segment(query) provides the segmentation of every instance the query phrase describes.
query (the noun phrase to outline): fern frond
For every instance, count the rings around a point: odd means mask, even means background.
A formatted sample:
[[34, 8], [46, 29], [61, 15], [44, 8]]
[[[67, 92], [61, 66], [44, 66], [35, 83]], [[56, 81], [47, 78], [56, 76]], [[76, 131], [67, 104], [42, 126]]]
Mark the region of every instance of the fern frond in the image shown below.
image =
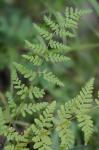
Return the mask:
[[[0, 107], [0, 135], [4, 135], [2, 136], [6, 137], [6, 141], [8, 142], [13, 141], [19, 142], [23, 141], [21, 142], [26, 142], [27, 140], [24, 136], [20, 134], [12, 127], [7, 126], [6, 121], [6, 117], [5, 119], [4, 114], [2, 110], [1, 109]], [[6, 147], [7, 150], [12, 149], [15, 147], [12, 145], [10, 145]]]
[[46, 49], [42, 44], [38, 44], [30, 43], [29, 41], [25, 40], [25, 47], [31, 50], [33, 50], [31, 51], [35, 53], [33, 54], [44, 54], [46, 50]]
[[91, 108], [93, 99], [92, 95], [93, 91], [94, 78], [93, 77], [90, 81], [89, 79], [89, 83], [88, 81], [84, 88], [83, 87], [80, 93], [76, 98], [74, 101], [75, 101], [76, 107], [76, 109], [77, 107], [80, 112], [81, 109], [85, 109], [87, 111]]
[[70, 49], [70, 47], [65, 45], [62, 43], [52, 40], [50, 40], [49, 44], [51, 48], [56, 49], [61, 51], [64, 50], [69, 51]]
[[69, 113], [74, 115], [79, 114], [80, 111], [82, 110], [87, 113], [90, 109], [91, 109], [93, 100], [92, 95], [93, 89], [94, 79], [93, 78], [88, 82], [87, 83], [84, 88], [81, 89], [83, 90], [81, 90], [79, 95], [78, 95], [73, 99], [72, 100], [65, 103], [65, 108], [67, 116], [68, 116]]
[[19, 95], [21, 99], [23, 99], [27, 96], [28, 92], [28, 87], [24, 85], [26, 84], [22, 84], [20, 79], [18, 77], [16, 72], [14, 71], [13, 75], [12, 76], [13, 84], [15, 89], [17, 89], [17, 95]]
[[43, 74], [43, 78], [49, 82], [50, 82], [59, 86], [64, 86], [64, 84], [51, 72], [44, 71]]
[[27, 148], [27, 143], [17, 143], [16, 148], [15, 146], [15, 150], [29, 150], [29, 148]]
[[75, 34], [73, 32], [69, 31], [65, 31], [64, 29], [60, 29], [60, 31], [56, 33], [58, 37], [58, 35], [61, 37], [65, 37], [74, 38], [75, 36]]
[[66, 23], [64, 18], [64, 14], [63, 16], [60, 12], [56, 12], [55, 16], [60, 28], [60, 29], [64, 29]]
[[59, 25], [55, 23], [52, 19], [46, 16], [44, 16], [44, 20], [46, 24], [50, 27], [52, 31], [57, 32], [59, 31]]
[[35, 24], [34, 26], [35, 28], [38, 32], [44, 39], [48, 41], [52, 39], [53, 35], [53, 34], [44, 29], [40, 27]]
[[66, 150], [70, 150], [73, 146], [74, 142], [74, 137], [73, 132], [71, 126], [71, 121], [67, 120], [63, 120], [59, 121], [59, 123], [57, 124], [57, 128], [56, 128], [58, 133], [61, 140], [61, 145], [60, 145], [62, 149]]
[[65, 27], [68, 28], [74, 29], [78, 28], [78, 24], [79, 20], [83, 15], [91, 13], [91, 10], [83, 10], [79, 9], [81, 10], [77, 9], [73, 9], [72, 7], [68, 8], [70, 7], [66, 7], [65, 16], [66, 22]]
[[62, 104], [60, 110], [58, 110], [58, 120], [56, 122], [56, 129], [61, 140], [61, 145], [62, 149], [68, 150], [73, 146], [74, 142], [74, 137], [72, 129], [72, 123], [70, 119], [72, 116], [70, 109], [69, 109], [67, 104], [67, 107], [65, 107], [66, 105], [65, 106], [63, 105]]
[[52, 144], [50, 136], [51, 134], [50, 130], [53, 125], [53, 114], [56, 106], [56, 102], [52, 102], [51, 104], [47, 106], [47, 108], [43, 111], [42, 115], [39, 116], [39, 119], [35, 119], [35, 124], [32, 125], [29, 130], [31, 131], [32, 129], [33, 135], [34, 135], [32, 139], [35, 144], [34, 145], [34, 149], [43, 150], [51, 150], [51, 144]]
[[31, 103], [22, 105], [20, 111], [20, 112], [24, 118], [26, 116], [27, 115], [25, 114], [34, 115], [32, 114], [42, 110], [47, 107], [48, 103], [46, 102], [41, 102], [43, 103], [39, 103], [33, 104]]
[[15, 145], [14, 145], [10, 143], [11, 144], [7, 144], [5, 147], [5, 150], [15, 150]]
[[24, 66], [22, 64], [14, 63], [14, 65], [16, 68], [24, 77], [25, 78], [29, 79], [29, 81], [33, 81], [36, 77], [36, 72], [32, 71], [33, 70], [28, 69]]
[[16, 73], [15, 74], [14, 76], [13, 74], [13, 83], [14, 87], [17, 91], [17, 95], [19, 95], [21, 99], [25, 99], [26, 97], [30, 97], [28, 98], [33, 99], [33, 95], [35, 98], [42, 98], [44, 94], [45, 94], [44, 89], [41, 89], [35, 86], [33, 88], [32, 84], [30, 87], [28, 87], [24, 84], [22, 84], [18, 77]]
[[44, 89], [41, 89], [37, 87], [31, 87], [31, 91], [34, 95], [36, 98], [43, 98], [44, 94], [45, 94]]
[[[59, 25], [61, 24], [57, 24], [52, 20], [50, 20], [52, 19], [46, 16], [44, 16], [45, 23], [50, 27], [53, 32], [54, 30], [53, 37], [55, 33], [56, 35], [62, 37], [60, 38], [67, 37], [72, 37], [70, 38], [75, 37], [75, 34], [69, 31], [67, 31], [63, 28]], [[65, 22], [64, 21], [64, 23], [65, 23]], [[63, 26], [64, 26], [64, 25], [63, 24]]]
[[10, 143], [11, 144], [7, 144], [5, 147], [5, 150], [29, 150], [29, 149], [25, 147], [27, 146], [26, 143], [19, 143], [15, 145], [14, 143], [14, 145]]
[[83, 112], [81, 112], [77, 115], [78, 123], [79, 121], [79, 126], [82, 130], [84, 133], [85, 146], [86, 144], [87, 146], [87, 142], [88, 143], [90, 138], [92, 135], [94, 131], [94, 129], [93, 122], [91, 116], [87, 115]]
[[8, 92], [7, 91], [6, 96], [8, 99], [8, 105], [10, 113], [10, 114], [13, 118], [16, 114], [17, 106], [10, 92]]
[[36, 56], [26, 55], [25, 54], [21, 56], [23, 56], [23, 58], [24, 58], [30, 62], [34, 64], [32, 65], [39, 66], [41, 65], [43, 61], [42, 60], [39, 56], [35, 55]]
[[54, 63], [57, 62], [55, 63], [60, 62], [66, 62], [70, 60], [71, 59], [63, 55], [51, 52], [47, 55], [49, 56], [45, 59], [48, 61], [52, 61], [50, 62]]
[[77, 114], [77, 119], [79, 123], [79, 125], [82, 129], [82, 130], [84, 133], [85, 144], [87, 144], [93, 132], [93, 122], [90, 116], [85, 113], [89, 113], [89, 112], [92, 107], [93, 98], [92, 97], [93, 87], [94, 79], [92, 78], [85, 86], [80, 93], [81, 94], [77, 96], [75, 100], [74, 98], [74, 103], [73, 103], [75, 107], [75, 111], [77, 112], [76, 116]]
[[82, 17], [80, 16], [84, 16], [85, 14], [89, 14], [93, 11], [89, 9], [83, 10], [84, 9], [80, 9], [80, 10], [76, 8], [76, 9], [71, 8], [73, 7], [68, 8], [67, 6], [66, 10], [67, 8], [67, 12], [69, 8], [70, 18], [71, 18], [77, 21], [80, 21], [78, 20]]
[[15, 131], [16, 130], [12, 127], [9, 127], [5, 130], [4, 135], [6, 138], [7, 136], [7, 141], [11, 141], [22, 142], [20, 141], [25, 142], [27, 141], [24, 136]]
[[71, 101], [71, 103], [67, 103], [67, 106], [65, 103], [66, 114], [70, 114], [68, 113], [74, 114], [76, 115], [79, 125], [84, 133], [85, 144], [87, 144], [93, 132], [93, 122], [90, 116], [88, 115], [86, 115], [92, 107], [93, 97], [92, 99], [93, 86], [94, 80], [93, 78], [85, 85], [84, 89], [83, 87], [80, 93], [76, 98]]

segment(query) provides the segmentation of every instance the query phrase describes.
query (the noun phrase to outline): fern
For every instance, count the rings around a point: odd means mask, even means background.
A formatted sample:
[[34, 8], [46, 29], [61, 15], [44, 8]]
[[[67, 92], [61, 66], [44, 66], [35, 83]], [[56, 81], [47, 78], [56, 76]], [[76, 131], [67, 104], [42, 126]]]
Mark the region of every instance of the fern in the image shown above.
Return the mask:
[[49, 44], [51, 48], [56, 49], [57, 49], [60, 50], [58, 49], [67, 50], [67, 52], [70, 48], [70, 47], [63, 44], [54, 40], [50, 40]]
[[43, 74], [43, 78], [48, 81], [60, 86], [64, 86], [64, 84], [51, 72], [44, 71]]
[[[34, 124], [32, 124], [29, 126], [27, 126], [27, 128], [23, 135], [21, 135], [15, 131], [16, 130], [12, 127], [7, 127], [9, 126], [5, 125], [5, 118], [1, 109], [0, 111], [1, 121], [0, 126], [2, 130], [0, 133], [7, 137], [7, 141], [10, 142], [10, 141], [14, 141], [22, 143], [22, 142], [25, 143], [29, 141], [29, 140], [31, 136], [33, 143], [34, 141], [34, 149], [46, 150], [47, 149], [51, 150], [51, 143], [52, 145], [51, 137], [51, 133], [53, 128], [55, 128], [61, 140], [61, 144], [60, 145], [62, 149], [64, 149], [68, 150], [72, 148], [74, 143], [74, 137], [73, 133], [72, 128], [73, 119], [77, 117], [78, 125], [82, 130], [84, 133], [85, 144], [87, 144], [90, 138], [93, 133], [93, 122], [91, 117], [89, 114], [89, 113], [93, 106], [92, 107], [93, 99], [92, 101], [93, 81], [95, 80], [91, 79], [85, 86], [77, 97], [70, 101], [65, 103], [65, 105], [62, 105], [60, 109], [58, 111], [57, 117], [54, 116], [54, 112], [56, 107], [56, 102], [52, 102], [52, 103], [48, 105], [47, 103], [31, 104], [24, 104], [22, 108], [21, 106], [21, 110], [19, 105], [18, 113], [19, 112], [22, 113], [23, 116], [26, 116], [26, 114], [30, 114], [31, 115], [35, 112], [45, 109], [39, 116], [39, 118], [34, 119]], [[5, 147], [9, 147], [13, 148], [14, 145], [9, 145]], [[27, 147], [25, 147], [23, 145], [22, 149]], [[14, 107], [9, 107], [10, 109]]]
[[25, 77], [23, 78], [29, 79], [29, 81], [33, 81], [36, 77], [36, 73], [31, 70], [28, 69], [24, 66], [22, 64], [14, 63], [14, 65], [19, 72]]
[[[37, 32], [37, 36], [34, 41], [36, 42], [32, 43], [26, 40], [25, 43], [25, 47], [30, 50], [27, 54], [21, 55], [25, 62], [25, 64], [21, 64], [16, 62], [14, 64], [14, 68], [12, 76], [12, 82], [15, 92], [13, 90], [6, 95], [7, 99], [6, 106], [2, 107], [0, 105], [0, 135], [6, 137], [6, 140], [4, 150], [29, 150], [29, 144], [35, 149], [42, 150], [52, 150], [52, 137], [53, 131], [57, 132], [59, 140], [60, 149], [66, 150], [70, 150], [74, 146], [75, 140], [75, 135], [72, 128], [74, 121], [81, 129], [84, 135], [85, 144], [87, 144], [92, 136], [94, 131], [94, 124], [90, 112], [95, 106], [95, 108], [99, 107], [99, 103], [97, 98], [94, 105], [94, 103], [92, 94], [93, 90], [94, 79], [90, 80], [76, 97], [68, 101], [64, 104], [58, 107], [58, 106], [54, 100], [50, 103], [41, 101], [46, 93], [45, 86], [43, 90], [42, 82], [38, 82], [42, 79], [48, 83], [56, 85], [55, 88], [58, 86], [61, 87], [65, 85], [52, 71], [50, 66], [57, 63], [63, 62], [65, 63], [70, 60], [65, 54], [71, 49], [68, 44], [63, 40], [69, 37], [71, 38], [75, 36], [74, 32], [78, 27], [78, 22], [81, 17], [89, 12], [89, 11], [70, 8], [67, 7], [64, 16], [60, 13], [56, 13], [56, 18], [55, 16], [49, 17], [45, 16], [44, 19], [47, 28], [43, 28], [37, 25], [34, 26]], [[28, 84], [23, 83], [20, 77], [21, 75], [26, 79]], [[18, 126], [22, 127], [23, 131], [18, 132]], [[31, 67], [30, 68], [26, 65], [24, 65], [28, 63]], [[38, 38], [38, 35], [40, 35], [40, 38]], [[49, 69], [47, 68], [49, 65]]]
[[42, 64], [42, 60], [39, 56], [35, 56], [23, 55], [24, 58], [33, 63], [33, 65], [38, 66], [40, 66]]
[[25, 43], [25, 47], [32, 51], [34, 54], [44, 54], [46, 50], [46, 48], [41, 44], [36, 44], [30, 43], [30, 42], [26, 40]]
[[10, 144], [6, 146], [5, 145], [5, 150], [14, 150], [15, 148], [15, 146], [11, 144]]
[[50, 130], [53, 126], [52, 121], [53, 123], [53, 113], [55, 109], [56, 103], [54, 102], [52, 103], [48, 106], [47, 107], [43, 112], [42, 115], [39, 116], [39, 119], [35, 119], [35, 124], [31, 125], [30, 129], [29, 130], [33, 132], [34, 136], [32, 139], [35, 144], [34, 145], [34, 149], [45, 150], [51, 150], [51, 147], [50, 147], [52, 143], [50, 137]]
[[52, 20], [50, 20], [52, 19], [46, 16], [44, 16], [44, 20], [47, 25], [52, 29], [50, 30], [57, 32], [55, 31], [59, 30], [59, 25], [57, 24]]
[[25, 104], [21, 105], [23, 106], [19, 106], [21, 107], [20, 112], [23, 116], [24, 117], [27, 115], [25, 114], [33, 115], [33, 113], [35, 113], [44, 109], [45, 107], [46, 109], [47, 103], [45, 102], [41, 102], [43, 103], [31, 104], [33, 103]]
[[46, 61], [51, 61], [52, 63], [65, 62], [69, 61], [71, 59], [63, 55], [51, 52], [50, 52], [46, 58]]
[[44, 29], [39, 27], [39, 26], [35, 24], [34, 26], [35, 28], [38, 32], [39, 34], [40, 32], [40, 34], [44, 39], [48, 41], [52, 39], [53, 35], [53, 34]]
[[7, 141], [13, 141], [20, 142], [18, 141], [22, 142], [26, 142], [26, 139], [24, 138], [25, 137], [19, 134], [18, 135], [18, 131], [17, 133], [14, 128], [10, 127], [11, 128], [7, 128], [5, 134], [4, 132], [4, 136], [8, 137], [7, 138]]
[[26, 84], [22, 84], [20, 79], [18, 77], [16, 72], [14, 70], [13, 75], [13, 79], [12, 77], [14, 88], [18, 90], [17, 92], [17, 96], [18, 95], [22, 98], [20, 99], [24, 99], [27, 95], [28, 91], [28, 87], [26, 86], [24, 85]]
[[30, 97], [28, 98], [33, 99], [33, 95], [35, 98], [42, 98], [45, 93], [44, 94], [44, 90], [37, 87], [35, 86], [34, 88], [32, 85], [29, 87], [22, 83], [21, 82], [21, 81], [18, 77], [16, 73], [14, 73], [13, 78], [13, 82], [14, 88], [18, 90], [17, 92], [17, 96], [18, 95], [22, 98], [20, 99], [25, 99], [26, 97]]
[[67, 7], [65, 12], [66, 24], [65, 23], [66, 28], [73, 28], [71, 29], [75, 28], [73, 29], [78, 28], [78, 21], [80, 20], [81, 16], [85, 16], [83, 15], [87, 14], [91, 12], [91, 10], [78, 10], [76, 7], [75, 11], [71, 6], [71, 8]]
[[89, 140], [92, 135], [94, 131], [93, 126], [94, 128], [93, 123], [91, 116], [84, 114], [84, 112], [81, 113], [80, 112], [77, 116], [79, 124], [79, 126], [82, 130], [84, 132], [84, 136], [85, 144], [86, 146], [88, 144]]
[[62, 149], [67, 150], [71, 149], [73, 146], [74, 142], [74, 138], [73, 131], [71, 129], [71, 121], [67, 120], [63, 120], [65, 121], [61, 120], [63, 121], [61, 122], [57, 125], [57, 131], [59, 135], [59, 136], [61, 139], [61, 145], [60, 145]]
[[[92, 106], [92, 104], [93, 98], [92, 100], [93, 85], [94, 79], [91, 79], [85, 86], [81, 91], [79, 95], [77, 97], [70, 101], [64, 104], [66, 105], [62, 106], [61, 105], [61, 110], [59, 111], [58, 112], [59, 119], [58, 124], [59, 135], [61, 139], [61, 144], [68, 149], [72, 146], [73, 142], [73, 136], [71, 130], [71, 128], [65, 128], [69, 126], [70, 126], [70, 121], [74, 116], [74, 114], [77, 119], [79, 123], [80, 124], [78, 124], [81, 129], [82, 127], [82, 131], [84, 132], [85, 139], [84, 137], [85, 141], [85, 143], [86, 145], [89, 140], [93, 132], [93, 122], [90, 116], [85, 113], [88, 113]], [[66, 143], [66, 140], [65, 142], [64, 137], [68, 139], [70, 140]]]
[[11, 144], [10, 144], [6, 146], [5, 145], [5, 150], [20, 150], [18, 149], [23, 150], [28, 150], [30, 149], [23, 147], [27, 145], [23, 144], [17, 144], [16, 146]]

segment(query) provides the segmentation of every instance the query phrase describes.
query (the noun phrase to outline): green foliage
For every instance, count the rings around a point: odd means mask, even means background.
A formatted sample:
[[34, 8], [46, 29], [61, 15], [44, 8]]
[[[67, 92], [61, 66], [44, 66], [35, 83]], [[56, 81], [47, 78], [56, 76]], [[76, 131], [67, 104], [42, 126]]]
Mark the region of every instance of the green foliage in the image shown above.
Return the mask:
[[[25, 17], [23, 16], [22, 18], [22, 13], [21, 15], [18, 11], [14, 10], [12, 10], [12, 8], [10, 13], [4, 12], [3, 13], [1, 8], [0, 11], [0, 69], [4, 69], [5, 67], [9, 67], [13, 61], [15, 61], [18, 57], [16, 56], [20, 56], [18, 54], [18, 52], [20, 49], [23, 42], [26, 38], [29, 38], [29, 40], [32, 36], [31, 32], [32, 30], [32, 21], [30, 17]], [[12, 69], [11, 67], [10, 69]], [[6, 58], [8, 59], [5, 59]]]
[[44, 150], [49, 149], [47, 150], [51, 150], [51, 147], [50, 147], [52, 143], [51, 141], [50, 134], [51, 136], [51, 131], [50, 131], [53, 126], [53, 124], [52, 124], [54, 116], [53, 115], [54, 109], [55, 111], [56, 102], [51, 103], [48, 107], [47, 105], [47, 108], [43, 111], [42, 115], [39, 116], [39, 119], [35, 119], [34, 122], [35, 120], [35, 124], [32, 125], [31, 128], [34, 135], [34, 137], [32, 139], [35, 144], [34, 145], [34, 149]]
[[74, 143], [74, 139], [73, 130], [71, 128], [71, 121], [64, 119], [63, 119], [61, 123], [61, 120], [58, 124], [57, 128], [56, 128], [58, 133], [61, 140], [61, 144], [60, 145], [62, 149], [68, 150], [72, 148]]
[[43, 74], [43, 78], [48, 81], [60, 86], [63, 86], [63, 83], [51, 72], [44, 71]]
[[[30, 150], [29, 144], [32, 148], [40, 150], [52, 150], [52, 142], [53, 144], [52, 135], [54, 130], [58, 134], [59, 140], [60, 149], [64, 150], [68, 150], [74, 147], [75, 139], [75, 135], [73, 131], [73, 127], [74, 121], [81, 129], [84, 135], [84, 140], [86, 145], [88, 143], [94, 131], [94, 127], [91, 115], [90, 113], [93, 108], [99, 107], [99, 104], [94, 102], [93, 97], [93, 91], [94, 79], [89, 80], [85, 86], [77, 96], [73, 99], [68, 101], [64, 104], [58, 107], [55, 101], [50, 100], [50, 103], [42, 102], [47, 99], [43, 96], [46, 95], [46, 87], [43, 88], [42, 85], [37, 83], [36, 79], [40, 80], [41, 78], [47, 81], [50, 85], [53, 84], [60, 87], [64, 85], [60, 79], [56, 76], [52, 70], [47, 68], [47, 64], [53, 65], [53, 64], [65, 62], [70, 59], [65, 55], [71, 48], [64, 42], [64, 38], [70, 37], [74, 37], [74, 31], [78, 26], [78, 22], [81, 16], [82, 16], [90, 12], [89, 11], [83, 10], [77, 10], [79, 9], [74, 10], [71, 8], [66, 8], [66, 12], [64, 16], [59, 13], [57, 13], [58, 20], [61, 20], [61, 22], [55, 22], [50, 18], [45, 15], [44, 19], [47, 26], [45, 30], [37, 25], [35, 25], [36, 30], [38, 31], [36, 39], [33, 44], [27, 41], [25, 42], [25, 46], [30, 50], [28, 54], [23, 55], [23, 61], [25, 61], [24, 65], [20, 63], [14, 63], [14, 68], [12, 76], [12, 83], [15, 90], [15, 94], [12, 90], [12, 93], [7, 93], [7, 102], [6, 107], [0, 107], [0, 135], [6, 137], [5, 150]], [[21, 76], [27, 79], [27, 83], [22, 83]], [[38, 40], [38, 33], [41, 37], [39, 38], [43, 39], [43, 43]], [[22, 127], [23, 130], [21, 131], [18, 130], [18, 126]], [[27, 67], [27, 62], [31, 67]], [[40, 100], [44, 97], [43, 101]]]
[[26, 86], [25, 84], [21, 83], [21, 81], [18, 77], [16, 73], [17, 72], [14, 72], [13, 79], [13, 84], [15, 89], [17, 89], [17, 95], [19, 95], [21, 99], [25, 99], [23, 98], [30, 97], [28, 98], [33, 99], [33, 95], [35, 98], [42, 98], [44, 94], [44, 90], [37, 87], [35, 86], [34, 88], [31, 84], [30, 87]]
[[43, 103], [38, 103], [34, 104], [30, 103], [28, 104], [24, 104], [21, 106], [20, 106], [19, 110], [20, 108], [20, 114], [21, 112], [23, 117], [27, 116], [26, 115], [26, 114], [33, 115], [33, 113], [35, 113], [39, 111], [44, 109], [44, 107], [45, 109], [48, 104], [45, 102], [41, 102]]
[[[91, 79], [81, 91], [79, 95], [77, 95], [77, 97], [72, 100], [68, 102], [66, 102], [64, 106], [61, 106], [61, 110], [58, 111], [58, 118], [59, 116], [58, 126], [57, 130], [59, 131], [59, 135], [61, 139], [61, 145], [69, 149], [74, 142], [73, 133], [70, 126], [71, 126], [71, 122], [75, 114], [75, 118], [76, 116], [78, 121], [78, 126], [81, 128], [84, 133], [85, 137], [85, 143], [86, 145], [89, 140], [91, 135], [92, 135], [93, 131], [93, 123], [90, 116], [85, 113], [88, 113], [92, 107], [92, 103], [93, 101], [92, 97], [93, 87], [93, 79]], [[69, 141], [65, 142], [66, 137]], [[67, 125], [67, 129], [66, 127]]]
[[13, 11], [13, 13], [11, 14], [9, 14], [9, 18], [5, 17], [5, 15], [0, 16], [0, 31], [3, 35], [4, 33], [5, 38], [8, 38], [14, 41], [14, 40], [16, 41], [20, 40], [18, 41], [22, 41], [26, 39], [26, 38], [31, 36], [30, 34], [32, 25], [32, 21], [31, 21], [30, 17], [24, 17], [22, 18], [19, 13], [18, 11]]

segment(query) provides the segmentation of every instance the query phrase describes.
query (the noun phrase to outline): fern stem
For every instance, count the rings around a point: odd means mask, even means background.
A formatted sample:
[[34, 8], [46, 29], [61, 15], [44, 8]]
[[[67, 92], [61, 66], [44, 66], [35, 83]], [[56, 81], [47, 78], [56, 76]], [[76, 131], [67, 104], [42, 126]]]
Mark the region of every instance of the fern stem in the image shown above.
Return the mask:
[[7, 103], [5, 98], [2, 92], [0, 90], [0, 99], [2, 103], [6, 108], [7, 104]]
[[27, 127], [31, 124], [28, 123], [23, 121], [18, 120], [13, 123], [15, 124]]

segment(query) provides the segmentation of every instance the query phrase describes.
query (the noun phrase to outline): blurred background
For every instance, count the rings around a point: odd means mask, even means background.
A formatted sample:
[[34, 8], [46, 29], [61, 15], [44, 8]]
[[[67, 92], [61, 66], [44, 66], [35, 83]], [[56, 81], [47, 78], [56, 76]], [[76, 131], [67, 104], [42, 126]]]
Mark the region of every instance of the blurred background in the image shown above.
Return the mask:
[[[20, 57], [22, 53], [25, 53], [24, 44], [24, 40], [32, 40], [33, 42], [35, 36], [35, 32], [33, 28], [33, 22], [43, 24], [42, 19], [44, 14], [56, 11], [64, 12], [66, 6], [72, 6], [77, 8], [92, 9], [94, 12], [86, 17], [83, 17], [79, 25], [79, 29], [76, 38], [69, 44], [72, 48], [72, 52], [68, 54], [72, 60], [66, 64], [61, 64], [60, 66], [54, 65], [52, 69], [57, 73], [59, 74], [60, 78], [64, 81], [65, 87], [61, 89], [54, 89], [54, 86], [49, 87], [50, 95], [46, 96], [49, 100], [51, 94], [52, 95], [60, 104], [71, 98], [77, 94], [79, 90], [86, 81], [92, 77], [95, 77], [95, 90], [94, 94], [96, 94], [99, 89], [99, 1], [97, 0], [40, 0], [0, 0], [0, 92], [5, 93], [9, 88], [11, 83], [10, 78], [11, 80], [12, 65], [13, 61], [17, 60], [21, 61]], [[94, 118], [94, 122], [96, 123], [96, 131], [94, 137], [90, 143], [89, 147], [82, 147], [84, 146], [75, 147], [75, 150], [81, 150], [86, 149], [91, 150], [99, 150], [99, 115], [99, 111], [97, 111], [93, 114]], [[79, 137], [82, 135], [78, 133], [77, 139], [77, 143], [82, 144]], [[56, 143], [53, 144], [54, 149], [57, 150], [58, 144], [56, 139]], [[57, 139], [57, 134], [52, 137]]]

